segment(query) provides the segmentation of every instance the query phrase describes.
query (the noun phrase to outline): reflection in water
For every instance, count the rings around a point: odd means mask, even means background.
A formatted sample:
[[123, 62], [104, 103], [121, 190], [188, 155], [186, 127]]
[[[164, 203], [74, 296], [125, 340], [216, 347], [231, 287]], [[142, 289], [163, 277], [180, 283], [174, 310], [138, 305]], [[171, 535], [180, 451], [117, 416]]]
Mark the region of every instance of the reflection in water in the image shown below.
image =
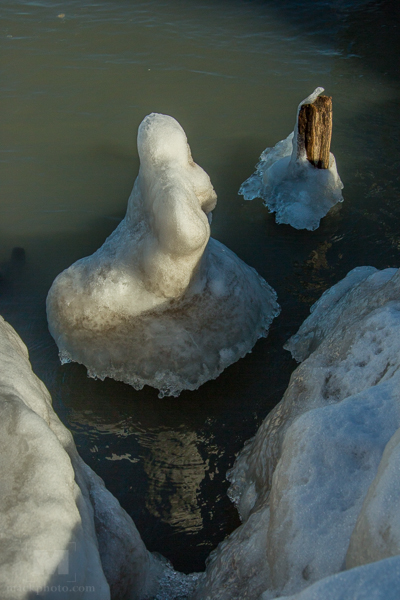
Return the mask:
[[[139, 462], [139, 458], [134, 458], [129, 454], [120, 455], [120, 456], [113, 453], [111, 457], [106, 457], [106, 460], [114, 461], [121, 460], [127, 460], [133, 464]], [[95, 446], [92, 451], [98, 451], [98, 448]]]
[[[397, 61], [400, 43], [397, 29], [400, 5], [390, 0], [330, 0], [318, 3], [313, 0], [223, 0], [190, 2], [150, 0], [64, 0], [62, 4], [47, 0], [3, 0], [0, 29], [1, 111], [0, 175], [2, 186], [0, 209], [0, 313], [8, 319], [29, 346], [34, 369], [50, 389], [57, 413], [72, 430], [83, 458], [97, 471], [135, 521], [148, 547], [169, 557], [177, 568], [188, 571], [203, 569], [207, 553], [239, 523], [227, 496], [225, 474], [235, 455], [283, 393], [295, 363], [282, 348], [307, 314], [311, 303], [355, 266], [369, 264], [380, 268], [400, 265], [399, 76]], [[84, 367], [59, 364], [56, 347], [46, 328], [45, 298], [52, 281], [62, 269], [97, 249], [122, 218], [138, 166], [135, 136], [140, 121], [152, 111], [173, 115], [186, 129], [195, 160], [209, 173], [219, 198], [213, 217], [212, 234], [252, 266], [276, 289], [282, 310], [267, 339], [258, 341], [252, 353], [197, 390], [162, 402], [149, 387], [137, 392], [119, 382], [88, 380]], [[272, 147], [293, 125], [293, 105], [319, 84], [333, 97], [333, 149], [344, 184], [344, 202], [337, 213], [326, 216], [317, 232], [300, 232], [276, 224], [259, 201], [246, 203], [236, 194], [267, 144]], [[17, 264], [11, 254], [13, 248], [24, 247], [26, 260]]]
[[[147, 490], [145, 498], [145, 506], [150, 514], [172, 527], [176, 532], [185, 531], [192, 534], [201, 530], [203, 523], [199, 499], [200, 487], [207, 473], [209, 478], [213, 478], [214, 473], [210, 472], [210, 459], [202, 457], [199, 450], [200, 444], [204, 445], [205, 441], [198, 434], [183, 427], [178, 430], [170, 429], [165, 427], [144, 429], [130, 419], [124, 422], [114, 423], [98, 423], [98, 419], [92, 412], [74, 410], [70, 413], [70, 422], [72, 426], [86, 426], [85, 431], [92, 442], [90, 452], [99, 453], [99, 446], [105, 446], [99, 439], [99, 434], [122, 439], [124, 448], [133, 447], [140, 448], [138, 457], [126, 451], [124, 454], [116, 453], [111, 446], [107, 445], [108, 451], [105, 460], [114, 461], [126, 460], [133, 464], [140, 462], [147, 478]], [[211, 446], [211, 453], [216, 454], [217, 446]]]
[[[309, 257], [301, 263], [294, 261], [293, 265], [295, 274], [299, 278], [291, 285], [293, 295], [301, 302], [311, 306], [322, 294], [326, 288], [326, 274], [332, 271], [332, 267], [330, 267], [327, 258], [327, 253], [332, 247], [335, 237], [331, 237], [331, 241], [325, 241], [318, 243], [317, 247], [311, 252]], [[301, 285], [301, 289], [299, 291], [299, 285]]]
[[[69, 422], [78, 440], [82, 434], [92, 463], [108, 461], [111, 472], [107, 477], [107, 485], [115, 481], [119, 487], [118, 472], [124, 472], [124, 485], [129, 494], [141, 494], [141, 511], [133, 516], [138, 524], [144, 514], [147, 521], [151, 519], [157, 531], [156, 536], [165, 535], [169, 537], [171, 546], [179, 543], [182, 536], [191, 537], [195, 544], [214, 517], [214, 507], [210, 501], [211, 497], [218, 503], [221, 499], [211, 491], [208, 502], [204, 502], [204, 492], [219, 474], [219, 465], [225, 452], [216, 441], [213, 434], [202, 429], [198, 432], [189, 429], [187, 423], [177, 427], [144, 425], [140, 421], [140, 409], [138, 419], [129, 414], [127, 405], [120, 402], [114, 403], [113, 407], [100, 405], [97, 410], [79, 409], [79, 398], [75, 396], [75, 401], [69, 415]], [[147, 544], [152, 547], [154, 540], [152, 533], [145, 529], [141, 532]], [[213, 546], [212, 542], [203, 539], [200, 543], [204, 548], [204, 559]], [[68, 377], [66, 385], [71, 381]]]
[[[150, 451], [150, 456], [144, 460], [144, 469], [149, 480], [148, 494], [146, 498], [146, 506], [151, 514], [179, 531], [197, 532], [201, 530], [203, 523], [198, 497], [200, 492], [200, 484], [204, 480], [208, 461], [203, 460], [198, 449], [198, 441], [196, 433], [186, 431], [160, 430], [138, 433], [138, 438], [142, 446]], [[165, 494], [165, 489], [169, 491], [168, 495]]]

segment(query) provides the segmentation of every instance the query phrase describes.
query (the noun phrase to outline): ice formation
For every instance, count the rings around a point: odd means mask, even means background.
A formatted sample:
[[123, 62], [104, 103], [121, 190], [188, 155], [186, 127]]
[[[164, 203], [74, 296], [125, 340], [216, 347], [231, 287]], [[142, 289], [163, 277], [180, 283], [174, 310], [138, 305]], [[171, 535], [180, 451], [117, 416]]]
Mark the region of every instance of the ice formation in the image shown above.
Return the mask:
[[231, 482], [230, 496], [238, 508], [243, 524], [212, 553], [195, 595], [196, 600], [235, 600], [241, 598], [259, 598], [266, 600], [282, 596], [304, 600], [363, 598], [397, 599], [400, 579], [400, 309], [400, 270], [363, 267], [352, 270], [346, 278], [328, 290], [312, 308], [312, 313], [286, 346], [297, 360], [303, 361], [293, 374], [283, 399], [267, 417], [254, 438], [246, 445], [228, 476]]
[[30, 597], [105, 600], [122, 598], [138, 600], [152, 596], [157, 592], [160, 578], [165, 576], [165, 564], [147, 551], [133, 522], [106, 488], [103, 482], [79, 457], [72, 437], [53, 411], [49, 393], [44, 385], [32, 372], [26, 347], [11, 326], [0, 317], [0, 467], [1, 471], [0, 524], [3, 540], [0, 551], [0, 597], [4, 600], [25, 600]]
[[245, 200], [252, 200], [256, 198], [262, 198], [270, 211], [276, 213], [276, 222], [290, 225], [297, 229], [303, 229], [314, 230], [318, 228], [320, 221], [336, 203], [343, 201], [342, 193], [343, 185], [338, 174], [334, 155], [330, 153], [329, 169], [319, 169], [313, 166], [307, 159], [304, 141], [298, 134], [298, 117], [300, 109], [303, 104], [313, 103], [325, 88], [319, 87], [309, 96], [299, 104], [294, 130], [286, 139], [279, 142], [272, 148], [267, 148], [261, 155], [254, 174], [243, 183], [239, 191]]
[[[345, 571], [323, 579], [314, 584], [297, 594], [283, 597], [287, 600], [398, 600], [400, 585], [400, 556], [391, 558]], [[270, 595], [262, 594], [258, 600], [270, 600]]]
[[79, 260], [57, 277], [48, 295], [47, 306], [49, 328], [59, 347], [61, 362], [75, 361], [86, 365], [89, 375], [103, 379], [107, 376], [130, 384], [138, 390], [147, 384], [160, 389], [160, 395], [177, 395], [184, 389], [196, 389], [207, 380], [215, 378], [228, 366], [250, 351], [259, 337], [265, 336], [272, 319], [280, 312], [275, 293], [262, 278], [223, 245], [209, 237], [211, 213], [216, 203], [216, 195], [207, 174], [193, 161], [185, 133], [177, 121], [169, 116], [154, 113], [143, 119], [138, 132], [140, 170], [130, 197], [125, 218], [100, 249], [91, 256]]

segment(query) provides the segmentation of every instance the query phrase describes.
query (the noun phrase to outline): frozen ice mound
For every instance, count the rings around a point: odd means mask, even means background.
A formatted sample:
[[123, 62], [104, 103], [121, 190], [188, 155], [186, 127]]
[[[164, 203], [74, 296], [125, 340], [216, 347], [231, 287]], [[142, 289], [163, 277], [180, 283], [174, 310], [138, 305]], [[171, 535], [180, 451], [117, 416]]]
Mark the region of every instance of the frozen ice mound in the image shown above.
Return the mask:
[[177, 396], [184, 389], [195, 390], [203, 383], [218, 376], [225, 368], [250, 352], [258, 338], [266, 336], [270, 323], [279, 312], [275, 291], [254, 271], [224, 246], [210, 237], [211, 212], [216, 203], [216, 195], [208, 175], [193, 161], [185, 133], [177, 121], [169, 116], [153, 113], [144, 119], [138, 130], [138, 148], [141, 165], [129, 201], [125, 218], [102, 246], [91, 256], [79, 260], [57, 277], [47, 296], [47, 312], [50, 331], [58, 345], [62, 362], [74, 361], [86, 365], [89, 376], [100, 378], [110, 377], [127, 383], [140, 390], [146, 383], [160, 390], [160, 397], [167, 395]]
[[243, 524], [213, 552], [195, 595], [195, 600], [231, 600], [260, 597], [264, 600], [284, 596], [304, 600], [363, 598], [396, 598], [394, 591], [385, 596], [390, 580], [398, 594], [400, 553], [400, 270], [363, 267], [354, 270], [324, 294], [312, 308], [311, 314], [286, 346], [301, 363], [293, 373], [283, 399], [267, 417], [252, 440], [245, 445], [228, 477], [231, 482], [229, 494], [238, 509]]
[[[285, 596], [285, 600], [398, 600], [400, 585], [400, 556], [391, 558], [342, 572], [318, 581], [298, 594]], [[262, 593], [259, 600], [269, 600], [270, 596]]]
[[50, 393], [32, 371], [26, 347], [11, 326], [0, 316], [0, 467], [1, 471], [0, 524], [3, 540], [0, 550], [0, 597], [4, 600], [25, 600], [32, 597], [86, 600], [90, 599], [103, 600], [122, 598], [138, 600], [154, 596], [166, 571], [166, 563], [148, 552], [132, 520], [104, 485], [102, 481], [79, 457], [71, 434], [63, 425], [53, 410]]
[[240, 188], [239, 193], [246, 200], [252, 200], [256, 198], [262, 198], [271, 212], [276, 212], [276, 223], [288, 224], [297, 229], [315, 230], [319, 227], [320, 221], [336, 203], [343, 201], [342, 191], [343, 185], [338, 174], [334, 155], [330, 153], [329, 169], [319, 169], [315, 167], [308, 161], [303, 141], [298, 135], [298, 116], [302, 105], [314, 102], [325, 89], [320, 87], [299, 104], [294, 131], [284, 140], [280, 141], [272, 148], [267, 148], [261, 155], [254, 174], [244, 182]]
[[397, 302], [399, 298], [398, 280], [399, 276], [396, 269], [386, 269], [379, 271], [373, 267], [357, 267], [348, 273], [345, 278], [324, 292], [321, 297], [310, 309], [311, 314], [304, 322], [297, 333], [289, 339], [285, 347], [298, 362], [304, 361], [312, 352], [318, 348], [325, 338], [341, 331], [345, 332], [349, 325], [353, 326], [376, 308], [380, 308], [391, 301]]

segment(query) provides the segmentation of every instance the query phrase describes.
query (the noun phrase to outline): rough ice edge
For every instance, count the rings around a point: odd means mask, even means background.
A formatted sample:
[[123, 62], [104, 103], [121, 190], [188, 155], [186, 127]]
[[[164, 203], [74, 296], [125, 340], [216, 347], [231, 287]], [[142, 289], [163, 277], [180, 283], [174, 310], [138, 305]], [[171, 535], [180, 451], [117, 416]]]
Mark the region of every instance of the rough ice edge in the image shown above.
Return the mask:
[[[332, 337], [338, 345], [346, 333], [346, 330], [371, 312], [390, 302], [399, 300], [399, 292], [400, 270], [393, 268], [384, 269], [380, 271], [373, 267], [357, 267], [348, 273], [345, 278], [324, 292], [321, 297], [310, 309], [311, 314], [284, 346], [301, 365], [293, 373], [283, 399], [268, 415], [255, 436], [245, 442], [244, 447], [239, 454], [233, 467], [226, 475], [231, 484], [227, 494], [237, 508], [242, 520], [246, 520], [256, 504], [257, 496], [254, 482], [249, 482], [248, 473], [250, 456], [254, 462], [255, 450], [260, 458], [267, 452], [267, 461], [275, 465], [279, 447], [266, 443], [262, 433], [269, 427], [273, 427], [282, 420], [281, 410], [286, 396], [297, 394], [296, 373], [302, 379], [308, 364], [306, 360], [310, 357], [315, 357], [319, 346], [324, 342], [326, 347]], [[267, 469], [269, 483], [271, 483], [273, 470]], [[255, 462], [253, 472], [260, 472], [261, 464], [257, 467]], [[353, 309], [354, 304], [358, 305], [358, 311]], [[346, 324], [342, 325], [342, 319]]]
[[[13, 328], [0, 315], [0, 403], [2, 411], [2, 427], [6, 427], [8, 436], [14, 436], [3, 451], [1, 460], [3, 494], [1, 503], [3, 511], [11, 510], [14, 518], [7, 522], [7, 513], [2, 512], [4, 537], [12, 526], [12, 534], [1, 555], [0, 580], [1, 597], [8, 600], [25, 600], [29, 591], [42, 590], [41, 597], [51, 598], [55, 597], [51, 588], [70, 583], [70, 576], [63, 577], [65, 565], [57, 572], [57, 560], [65, 561], [65, 551], [60, 548], [60, 541], [68, 534], [68, 546], [75, 543], [75, 551], [69, 553], [69, 570], [76, 572], [80, 589], [69, 593], [68, 598], [89, 600], [93, 593], [84, 590], [94, 585], [97, 598], [104, 600], [123, 597], [129, 600], [143, 600], [154, 597], [159, 587], [159, 582], [173, 569], [168, 563], [147, 551], [132, 520], [104, 485], [102, 481], [79, 456], [71, 434], [59, 420], [53, 409], [49, 392], [32, 371], [27, 348]], [[30, 468], [23, 480], [13, 479], [17, 464], [3, 464], [8, 451], [18, 456], [18, 451], [23, 452]], [[57, 496], [57, 480], [66, 489], [61, 498]], [[50, 470], [50, 479], [40, 479], [43, 469]], [[185, 580], [185, 575], [176, 574], [175, 580]], [[19, 544], [21, 550], [15, 554], [14, 547]], [[25, 494], [27, 485], [31, 486], [29, 495]], [[66, 597], [57, 590], [56, 596]], [[49, 565], [50, 556], [54, 564]]]
[[[354, 515], [350, 515], [353, 529], [349, 551], [352, 557], [346, 572], [320, 579], [304, 590], [289, 598], [318, 600], [322, 597], [332, 600], [386, 598], [380, 588], [389, 589], [385, 582], [387, 576], [397, 581], [399, 576], [398, 558], [381, 560], [382, 556], [400, 555], [400, 509], [398, 501], [393, 499], [400, 484], [392, 480], [399, 475], [397, 458], [400, 454], [400, 418], [399, 375], [396, 359], [400, 354], [398, 330], [400, 326], [400, 271], [394, 269], [378, 270], [364, 266], [349, 273], [348, 277], [331, 288], [316, 304], [309, 319], [315, 325], [317, 320], [327, 320], [320, 340], [309, 356], [293, 375], [284, 399], [268, 416], [254, 438], [248, 442], [227, 478], [232, 481], [231, 493], [244, 523], [212, 553], [194, 600], [234, 600], [245, 597], [257, 598], [262, 590], [263, 576], [266, 583], [262, 600], [285, 597], [297, 590], [271, 588], [269, 568], [265, 558], [268, 548], [265, 544], [269, 518], [269, 487], [273, 490], [282, 477], [273, 480], [282, 442], [289, 439], [302, 424], [325, 412], [337, 411], [345, 419], [344, 440], [346, 429], [357, 428], [364, 417], [345, 423], [351, 406], [363, 414], [365, 400], [369, 399], [371, 408], [380, 412], [383, 425], [374, 418], [365, 421], [371, 432], [369, 443], [374, 457], [372, 461], [362, 442], [358, 450], [360, 460], [366, 459], [367, 477], [360, 471], [362, 486], [356, 493], [358, 517], [357, 524]], [[329, 379], [330, 364], [334, 370], [338, 350], [342, 347], [343, 374], [347, 372], [346, 362], [348, 349], [357, 337], [359, 324], [366, 323], [358, 343], [363, 343], [363, 353], [349, 356], [356, 369], [363, 369], [365, 357], [371, 356], [372, 371], [365, 376], [357, 372], [355, 396], [344, 381], [352, 375], [338, 375], [336, 385], [345, 385], [340, 397], [319, 401], [312, 398], [324, 381], [319, 382], [325, 370]], [[350, 538], [347, 524], [342, 541], [336, 571], [344, 564], [346, 546]], [[309, 398], [305, 397], [302, 387], [307, 384], [308, 370], [318, 381], [308, 383]], [[333, 471], [338, 480], [335, 489], [341, 494], [340, 468]], [[365, 558], [365, 528], [369, 529], [369, 550]], [[321, 454], [325, 438], [323, 433], [321, 441], [315, 448]], [[389, 510], [392, 520], [391, 534], [387, 535]], [[267, 434], [268, 429], [276, 441], [270, 446]], [[292, 410], [284, 404], [286, 395], [288, 400], [292, 397]], [[336, 419], [324, 419], [320, 423], [334, 424]], [[351, 488], [354, 478], [348, 477], [345, 482]], [[357, 566], [371, 561], [381, 561], [364, 567]], [[345, 581], [354, 594], [349, 596]], [[306, 327], [307, 321], [302, 326], [305, 332], [312, 328]], [[279, 440], [275, 434], [283, 427]], [[307, 445], [310, 437], [307, 433], [304, 439]], [[387, 598], [397, 598], [396, 591]], [[373, 595], [370, 588], [375, 577]], [[332, 544], [327, 544], [327, 549], [332, 552]], [[390, 363], [384, 368], [387, 355]], [[340, 529], [334, 535], [343, 535]], [[266, 527], [259, 524], [266, 520]], [[380, 344], [385, 344], [383, 353]], [[348, 445], [353, 442], [350, 435]]]
[[[357, 267], [349, 272], [346, 277], [324, 292], [318, 301], [313, 304], [310, 309], [310, 315], [303, 323], [296, 334], [289, 339], [284, 346], [292, 355], [297, 362], [302, 362], [315, 350], [327, 336], [332, 335], [337, 328], [341, 329], [341, 324], [345, 319], [347, 326], [359, 318], [363, 314], [371, 310], [373, 306], [380, 306], [387, 298], [380, 293], [380, 289], [394, 277], [396, 282], [392, 288], [385, 289], [385, 293], [389, 293], [391, 299], [395, 300], [397, 296], [396, 281], [399, 276], [398, 269], [390, 268], [379, 271], [374, 267], [366, 266], [364, 267]], [[358, 303], [359, 311], [352, 311], [353, 303]], [[363, 301], [364, 296], [368, 301]]]
[[201, 577], [203, 573], [192, 573], [187, 575], [174, 570], [171, 564], [167, 564], [165, 571], [159, 582], [159, 587], [155, 596], [150, 600], [189, 600], [191, 599]]
[[[158, 371], [155, 376], [150, 379], [146, 379], [136, 375], [128, 376], [119, 369], [111, 367], [100, 372], [94, 368], [89, 367], [72, 356], [65, 350], [59, 351], [59, 358], [62, 365], [74, 362], [87, 367], [87, 377], [103, 381], [108, 377], [128, 384], [138, 391], [142, 390], [146, 384], [159, 390], [158, 397], [161, 399], [165, 397], [178, 397], [183, 390], [195, 391], [206, 382], [216, 379], [225, 369], [252, 352], [254, 345], [259, 339], [267, 337], [271, 323], [280, 313], [280, 308], [277, 302], [277, 293], [265, 281], [260, 278], [254, 269], [252, 269], [259, 279], [261, 284], [270, 295], [271, 304], [275, 303], [276, 307], [259, 324], [258, 329], [254, 331], [252, 337], [241, 344], [237, 344], [236, 348], [220, 349], [220, 362], [212, 372], [205, 364], [202, 372], [195, 383], [186, 382], [178, 375], [171, 371]], [[231, 355], [235, 349], [235, 356]]]
[[[109, 377], [128, 383], [139, 391], [146, 384], [160, 389], [159, 396], [178, 396], [183, 389], [194, 390], [207, 381], [215, 378], [226, 368], [249, 352], [260, 337], [266, 337], [270, 323], [280, 311], [275, 292], [257, 273], [221, 244], [209, 237], [211, 213], [216, 201], [216, 195], [207, 174], [193, 161], [184, 131], [172, 117], [152, 113], [139, 126], [138, 144], [141, 166], [129, 200], [126, 217], [96, 253], [77, 262], [58, 276], [48, 294], [47, 311], [50, 331], [58, 345], [62, 364], [74, 361], [86, 366], [89, 377], [102, 379]], [[192, 231], [200, 228], [202, 237], [200, 246], [180, 256], [178, 250], [193, 241]], [[220, 322], [220, 330], [228, 331], [223, 340], [214, 327]], [[181, 267], [188, 283], [186, 289], [180, 280]], [[177, 240], [168, 234], [177, 224]], [[169, 211], [159, 215], [161, 202]], [[225, 326], [228, 320], [235, 322], [235, 328]], [[182, 313], [179, 318], [171, 317], [173, 311]], [[154, 324], [157, 333], [162, 330], [161, 338], [154, 334]], [[176, 246], [170, 253], [171, 240]], [[165, 348], [165, 340], [169, 335], [169, 344]], [[167, 227], [168, 235], [163, 234], [163, 228]], [[180, 323], [179, 332], [174, 322]], [[198, 302], [202, 296], [207, 302]], [[157, 126], [163, 135], [158, 136]], [[176, 256], [184, 262], [175, 261]]]
[[[297, 594], [281, 597], [284, 600], [398, 600], [400, 585], [400, 557], [396, 556], [341, 572], [329, 577], [321, 579], [304, 590]], [[258, 600], [270, 600], [269, 594], [263, 593]]]
[[338, 174], [334, 155], [330, 152], [330, 163], [328, 169], [317, 169], [307, 160], [305, 148], [298, 140], [298, 116], [302, 105], [313, 102], [325, 89], [319, 86], [315, 91], [300, 103], [297, 110], [294, 130], [286, 139], [279, 142], [273, 147], [266, 148], [261, 155], [254, 174], [249, 177], [240, 187], [238, 194], [243, 196], [248, 201], [261, 197], [270, 211], [276, 213], [276, 223], [281, 224], [288, 224], [297, 229], [305, 229], [313, 231], [319, 227], [320, 221], [337, 203], [343, 202], [343, 197], [341, 192], [343, 185]]
[[[237, 508], [242, 520], [246, 520], [256, 504], [257, 496], [254, 482], [249, 482], [248, 473], [249, 461], [252, 454], [254, 459], [256, 447], [259, 458], [267, 451], [267, 461], [275, 465], [278, 447], [265, 443], [262, 432], [283, 420], [281, 412], [285, 397], [298, 393], [295, 376], [298, 372], [301, 379], [307, 366], [307, 359], [316, 355], [319, 346], [324, 342], [326, 347], [332, 337], [339, 345], [348, 328], [371, 312], [390, 302], [399, 300], [399, 292], [400, 270], [393, 268], [384, 269], [380, 271], [373, 267], [357, 267], [348, 273], [345, 278], [324, 292], [321, 297], [310, 309], [311, 314], [303, 323], [296, 334], [291, 337], [284, 346], [301, 365], [293, 373], [283, 399], [269, 414], [254, 437], [246, 441], [233, 467], [226, 475], [231, 484], [227, 494]], [[258, 468], [255, 463], [252, 470], [256, 472], [261, 469], [261, 462]], [[268, 469], [269, 484], [272, 479], [272, 472]], [[353, 305], [358, 304], [358, 310], [354, 310]], [[346, 324], [342, 326], [342, 319]]]

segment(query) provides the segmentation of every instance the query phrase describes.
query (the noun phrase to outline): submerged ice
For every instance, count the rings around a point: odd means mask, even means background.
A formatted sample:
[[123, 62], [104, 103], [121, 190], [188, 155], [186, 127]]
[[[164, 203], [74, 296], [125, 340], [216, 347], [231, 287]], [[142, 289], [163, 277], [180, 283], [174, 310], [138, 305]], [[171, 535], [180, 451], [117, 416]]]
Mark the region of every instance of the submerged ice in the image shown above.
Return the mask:
[[185, 133], [177, 121], [169, 116], [154, 113], [143, 119], [138, 132], [140, 170], [129, 199], [126, 216], [102, 247], [91, 256], [79, 260], [57, 277], [48, 293], [47, 308], [49, 328], [58, 346], [62, 362], [75, 361], [86, 365], [89, 375], [103, 379], [107, 376], [127, 383], [140, 390], [145, 383], [159, 389], [161, 395], [177, 395], [184, 389], [195, 389], [208, 380], [216, 377], [228, 366], [250, 351], [258, 338], [266, 335], [271, 321], [279, 312], [275, 292], [258, 274], [224, 246], [210, 237], [211, 212], [216, 204], [216, 195], [208, 175], [193, 161]]
[[269, 599], [283, 596], [303, 600], [362, 598], [393, 599], [398, 595], [400, 555], [400, 473], [399, 468], [400, 446], [400, 270], [363, 267], [352, 270], [346, 278], [328, 290], [312, 308], [311, 314], [286, 346], [301, 364], [293, 373], [283, 399], [267, 417], [254, 438], [245, 446], [228, 477], [231, 481], [230, 496], [237, 507], [243, 523], [212, 555], [195, 595], [196, 600], [238, 600], [242, 598]]
[[303, 229], [314, 230], [318, 228], [320, 221], [336, 203], [343, 201], [342, 193], [343, 185], [338, 174], [334, 155], [330, 153], [329, 169], [320, 169], [315, 167], [308, 161], [303, 139], [298, 134], [298, 116], [302, 105], [314, 102], [324, 89], [320, 87], [299, 104], [294, 131], [284, 140], [280, 141], [272, 148], [267, 148], [261, 155], [254, 174], [242, 184], [239, 193], [247, 200], [262, 198], [271, 212], [276, 212], [276, 223], [288, 224], [297, 229]]

